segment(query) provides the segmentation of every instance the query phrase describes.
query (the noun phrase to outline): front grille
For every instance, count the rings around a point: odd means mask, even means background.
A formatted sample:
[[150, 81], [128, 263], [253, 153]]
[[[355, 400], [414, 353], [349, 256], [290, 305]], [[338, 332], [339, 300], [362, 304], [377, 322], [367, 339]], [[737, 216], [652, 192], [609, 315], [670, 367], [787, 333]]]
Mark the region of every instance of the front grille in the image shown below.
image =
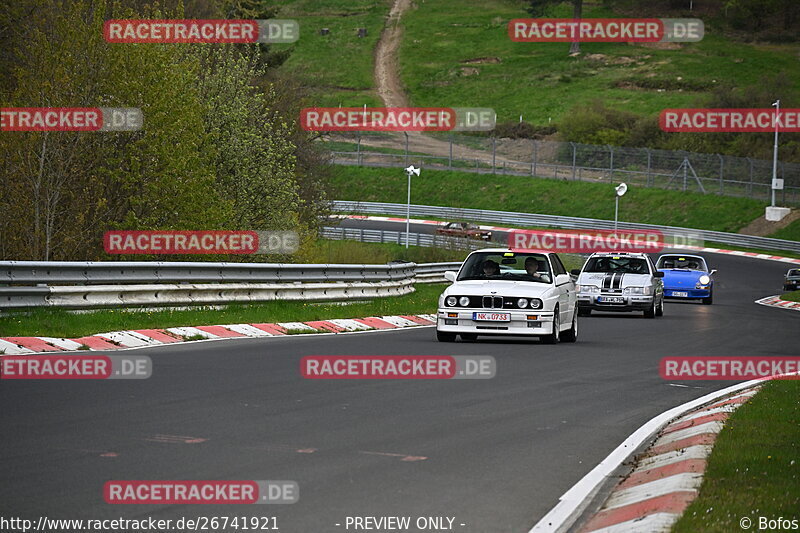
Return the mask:
[[482, 307], [488, 309], [503, 309], [503, 298], [499, 296], [482, 296]]
[[508, 330], [508, 326], [476, 326], [476, 329], [487, 330]]

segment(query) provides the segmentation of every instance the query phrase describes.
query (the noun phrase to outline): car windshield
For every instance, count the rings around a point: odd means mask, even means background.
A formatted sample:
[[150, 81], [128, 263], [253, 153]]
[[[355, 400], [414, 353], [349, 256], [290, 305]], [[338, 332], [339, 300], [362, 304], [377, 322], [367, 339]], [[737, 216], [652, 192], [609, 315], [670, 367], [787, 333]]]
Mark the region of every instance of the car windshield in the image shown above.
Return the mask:
[[588, 260], [584, 272], [603, 273], [622, 273], [645, 274], [649, 273], [646, 260], [642, 258], [621, 256], [605, 256], [603, 257], [593, 257]]
[[662, 269], [683, 269], [690, 270], [709, 271], [703, 258], [692, 256], [670, 255], [660, 256], [657, 264], [657, 268]]
[[787, 276], [800, 276], [800, 269], [792, 269], [788, 271]]
[[478, 252], [470, 255], [465, 262], [458, 277], [458, 281], [471, 280], [501, 280], [524, 281], [540, 283], [552, 283], [552, 273], [546, 255], [535, 253], [496, 252]]

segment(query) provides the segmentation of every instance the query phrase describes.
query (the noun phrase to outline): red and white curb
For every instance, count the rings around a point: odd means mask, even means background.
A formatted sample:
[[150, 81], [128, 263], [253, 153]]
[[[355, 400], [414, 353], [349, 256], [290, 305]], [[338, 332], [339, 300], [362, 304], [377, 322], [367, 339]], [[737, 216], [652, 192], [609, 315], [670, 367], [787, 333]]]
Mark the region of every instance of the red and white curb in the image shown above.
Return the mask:
[[781, 299], [778, 295], [774, 295], [760, 299], [755, 301], [755, 303], [762, 305], [781, 308], [786, 309], [790, 309], [800, 311], [800, 302], [794, 302]]
[[580, 528], [580, 533], [667, 533], [697, 495], [712, 446], [725, 421], [733, 411], [758, 392], [754, 388], [680, 417], [665, 427], [647, 451], [639, 457], [637, 464], [630, 474], [615, 487], [600, 509]]
[[[705, 466], [705, 459], [725, 417], [737, 406], [751, 397], [766, 380], [756, 379], [729, 386], [668, 410], [652, 418], [627, 438], [596, 466], [559, 498], [558, 503], [533, 526], [529, 533], [560, 533], [572, 529], [600, 491], [609, 481], [619, 477], [620, 470], [644, 445], [651, 443], [634, 472], [617, 484], [616, 489], [604, 502], [604, 506], [587, 521], [580, 533], [650, 533], [654, 531], [667, 531], [688, 504], [696, 495]], [[702, 469], [698, 459], [703, 459]], [[784, 376], [772, 376], [776, 379]]]
[[71, 339], [50, 337], [10, 337], [0, 338], [0, 355], [22, 355], [51, 352], [83, 350], [97, 351], [152, 346], [182, 342], [190, 338], [214, 339], [283, 336], [292, 331], [306, 331], [314, 334], [323, 333], [341, 333], [398, 329], [403, 328], [436, 325], [436, 314], [421, 314], [419, 315], [381, 316], [351, 319], [334, 319], [303, 322], [289, 322], [196, 326], [192, 327], [175, 327], [163, 329], [146, 329], [101, 333], [89, 336]]
[[[690, 250], [700, 252], [714, 253], [739, 256], [767, 260], [777, 261], [787, 263], [800, 265], [800, 258], [790, 258], [774, 255], [715, 248], [686, 245], [676, 245], [672, 248]], [[333, 218], [343, 218], [363, 220], [399, 222], [406, 222], [406, 218], [394, 217], [360, 215], [334, 215]], [[521, 228], [513, 228], [484, 225], [478, 225], [479, 229], [494, 231], [507, 232], [519, 230]], [[410, 223], [419, 224], [437, 225], [438, 226], [446, 224], [446, 222], [421, 219], [410, 219]]]

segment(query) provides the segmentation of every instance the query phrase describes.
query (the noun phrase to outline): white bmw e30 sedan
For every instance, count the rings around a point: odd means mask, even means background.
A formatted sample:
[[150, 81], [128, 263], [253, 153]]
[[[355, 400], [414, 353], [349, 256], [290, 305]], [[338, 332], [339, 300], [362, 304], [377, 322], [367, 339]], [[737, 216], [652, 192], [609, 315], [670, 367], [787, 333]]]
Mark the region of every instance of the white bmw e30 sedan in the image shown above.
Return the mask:
[[466, 259], [458, 272], [448, 271], [444, 276], [452, 283], [439, 298], [436, 331], [438, 341], [453, 342], [458, 334], [464, 340], [474, 340], [480, 335], [528, 336], [540, 338], [544, 343], [576, 342], [578, 333], [578, 319], [575, 284], [556, 253], [545, 251], [517, 251], [509, 249], [483, 249], [472, 252]]

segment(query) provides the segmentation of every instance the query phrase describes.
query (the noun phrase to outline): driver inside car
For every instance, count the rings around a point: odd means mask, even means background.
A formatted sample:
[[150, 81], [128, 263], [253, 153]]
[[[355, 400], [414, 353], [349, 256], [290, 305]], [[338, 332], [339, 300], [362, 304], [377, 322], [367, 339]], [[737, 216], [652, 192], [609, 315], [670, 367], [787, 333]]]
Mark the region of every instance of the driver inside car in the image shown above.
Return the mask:
[[534, 257], [527, 257], [524, 264], [527, 274], [530, 276], [536, 281], [545, 282], [549, 282], [548, 276], [545, 274], [541, 274], [537, 271], [542, 270], [546, 270], [544, 263], [539, 261]]
[[484, 276], [497, 276], [500, 270], [498, 263], [492, 260], [486, 260], [482, 266]]

